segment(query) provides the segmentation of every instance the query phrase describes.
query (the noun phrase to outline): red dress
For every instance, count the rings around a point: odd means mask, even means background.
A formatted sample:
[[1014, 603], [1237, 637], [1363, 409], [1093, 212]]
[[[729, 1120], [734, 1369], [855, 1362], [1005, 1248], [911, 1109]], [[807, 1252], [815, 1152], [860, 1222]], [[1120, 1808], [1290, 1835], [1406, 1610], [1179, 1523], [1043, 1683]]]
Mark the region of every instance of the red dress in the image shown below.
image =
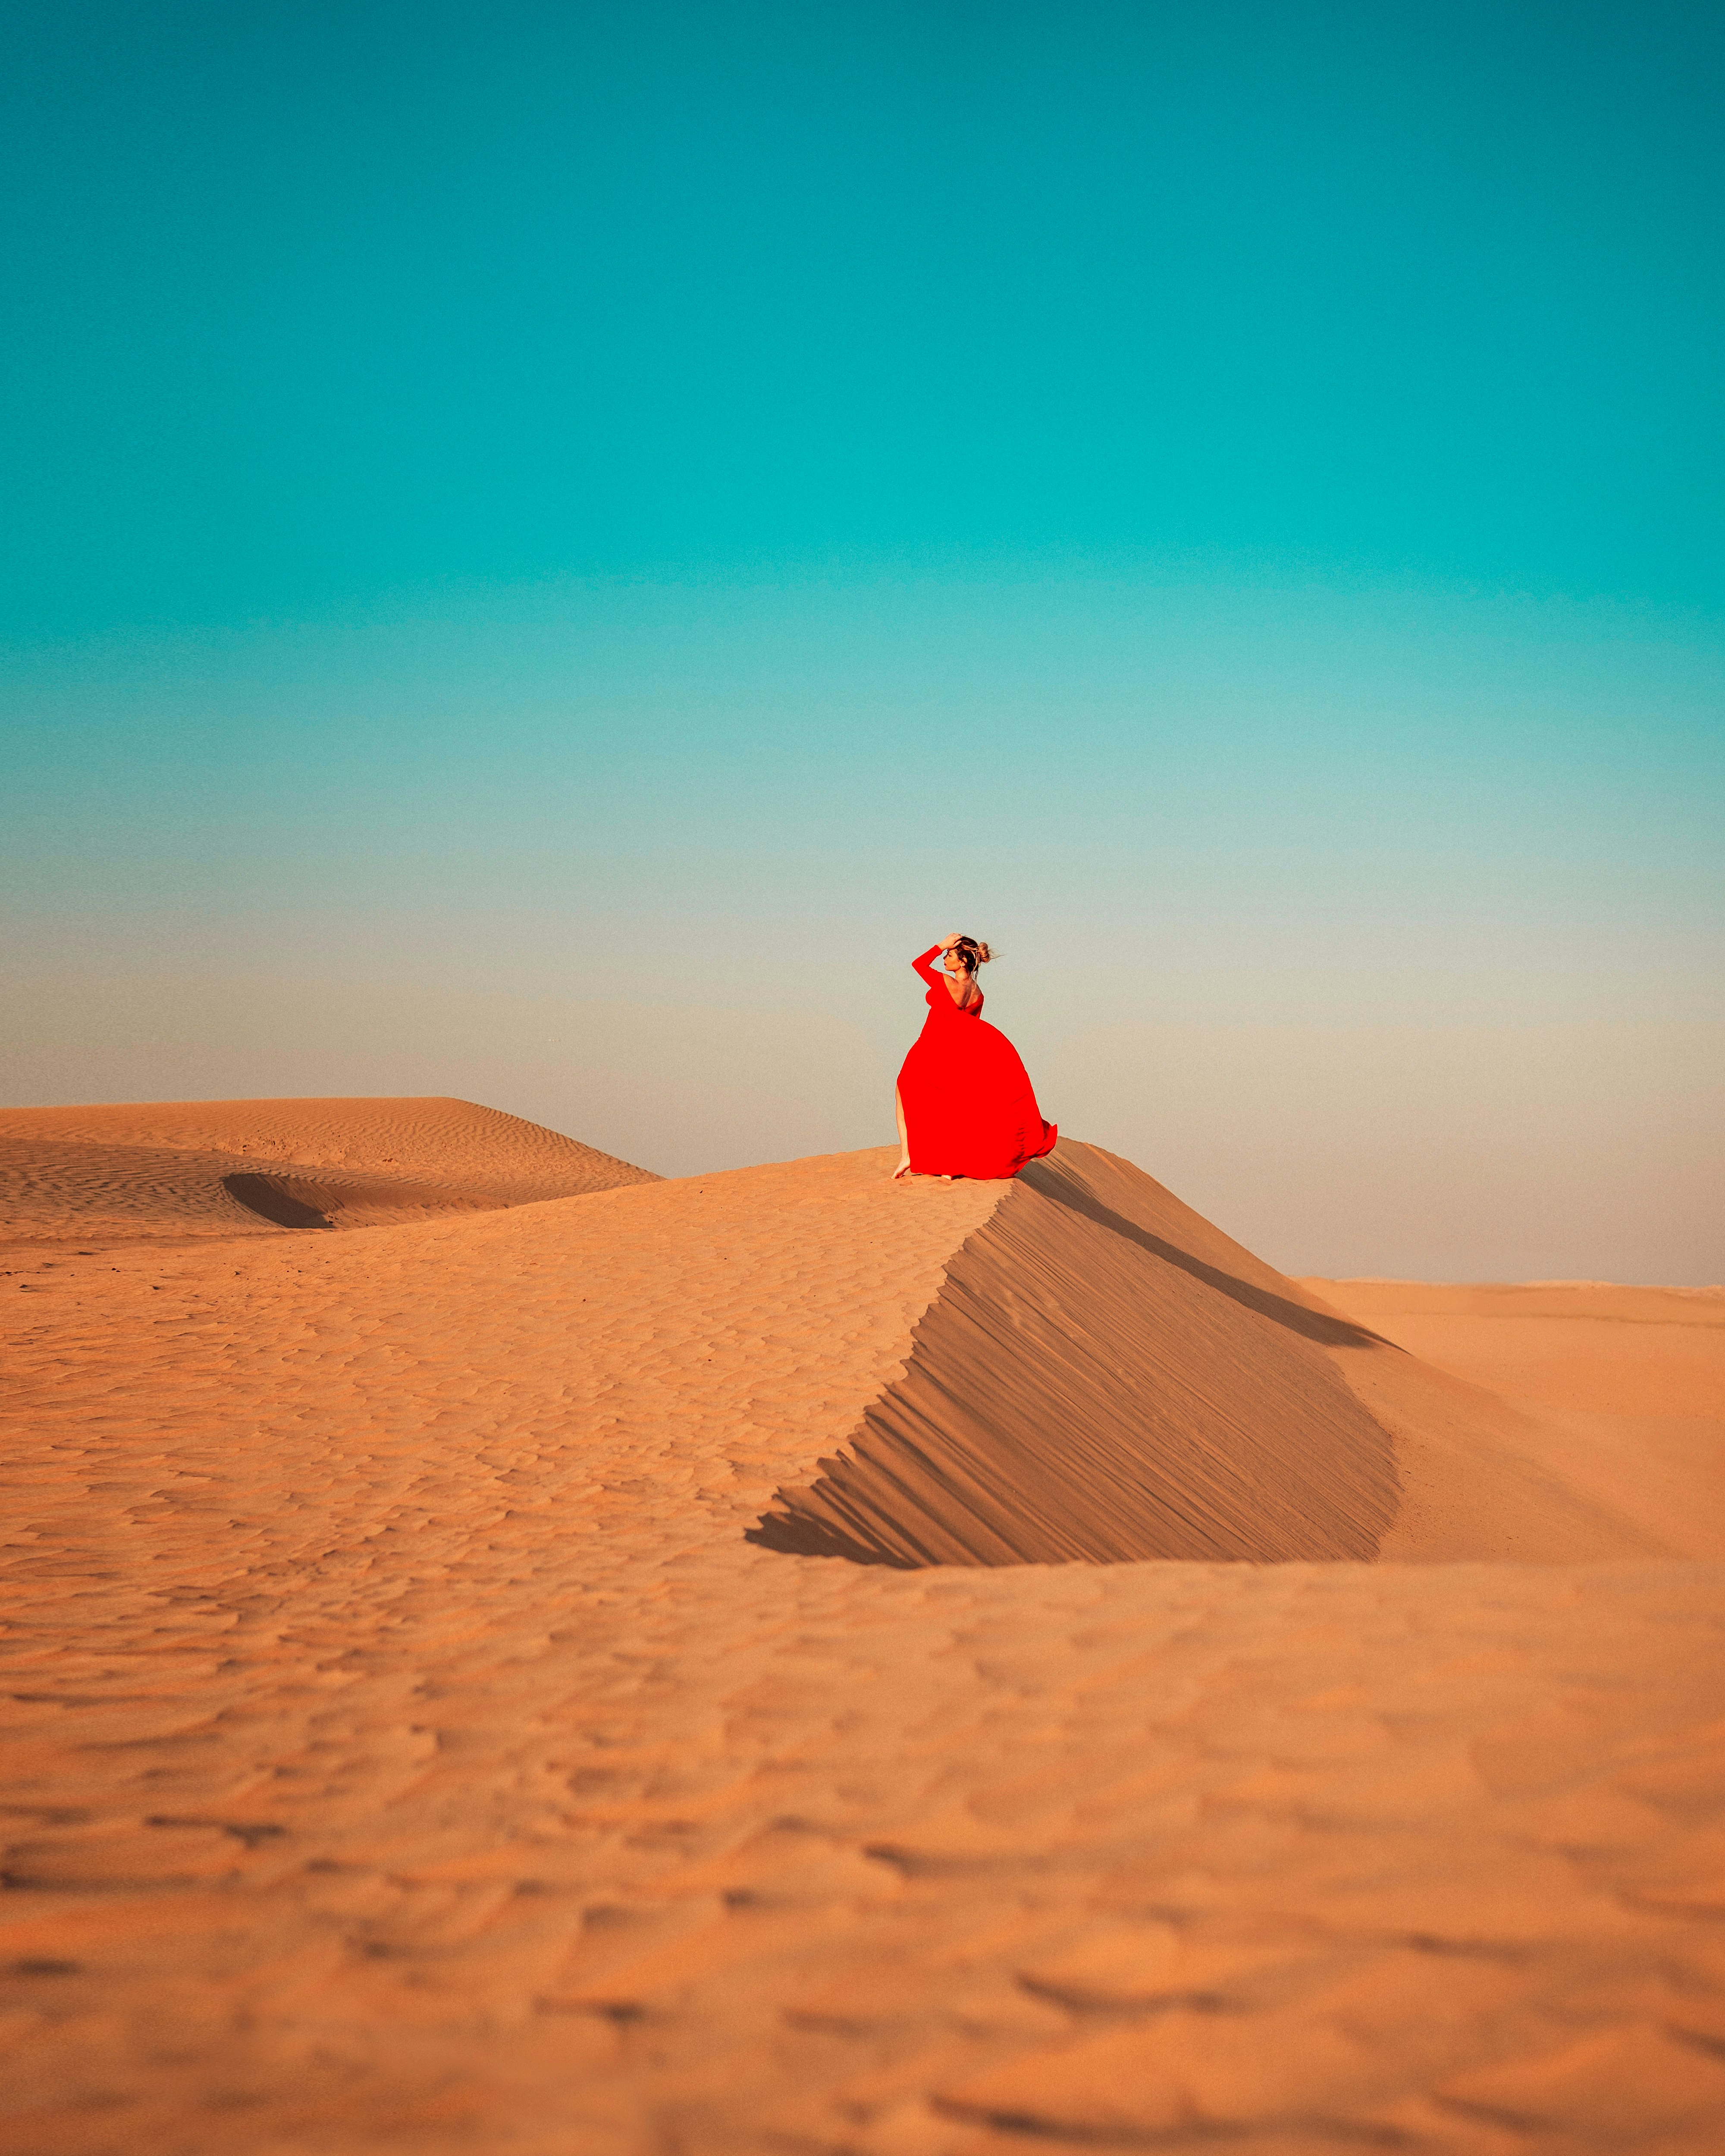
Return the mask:
[[1029, 1161], [1050, 1152], [1058, 1130], [1041, 1117], [1032, 1086], [1019, 1055], [1005, 1035], [981, 1019], [983, 995], [962, 1009], [930, 962], [940, 950], [937, 945], [911, 963], [928, 987], [929, 1016], [903, 1063], [897, 1084], [906, 1123], [911, 1170], [922, 1173], [988, 1179], [1014, 1177]]

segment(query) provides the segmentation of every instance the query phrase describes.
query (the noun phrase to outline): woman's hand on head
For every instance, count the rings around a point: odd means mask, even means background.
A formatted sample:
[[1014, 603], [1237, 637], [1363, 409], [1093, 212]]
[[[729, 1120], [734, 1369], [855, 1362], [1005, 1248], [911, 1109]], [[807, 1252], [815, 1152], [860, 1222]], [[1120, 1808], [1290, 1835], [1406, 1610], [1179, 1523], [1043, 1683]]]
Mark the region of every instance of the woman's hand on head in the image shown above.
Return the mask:
[[955, 933], [944, 937], [938, 947], [943, 952], [948, 951], [963, 941], [961, 934]]

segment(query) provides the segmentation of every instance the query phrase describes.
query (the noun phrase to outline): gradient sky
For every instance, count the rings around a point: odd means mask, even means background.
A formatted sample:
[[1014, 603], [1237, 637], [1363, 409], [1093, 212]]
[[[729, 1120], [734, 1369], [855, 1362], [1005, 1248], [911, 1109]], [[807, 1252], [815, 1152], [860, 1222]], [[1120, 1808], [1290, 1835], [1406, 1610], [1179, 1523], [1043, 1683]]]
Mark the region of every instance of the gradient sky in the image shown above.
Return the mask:
[[2, 377], [5, 1101], [444, 1091], [489, 1101], [672, 1173], [891, 1139], [891, 1075], [922, 1014], [907, 957], [953, 927], [999, 944], [988, 995], [1063, 1127], [1128, 1154], [1275, 1262], [1299, 1271], [1695, 1281], [1725, 1278], [1725, 547], [1722, 547], [1722, 17], [1710, 6], [1295, 5], [121, 6], [12, 8], [0, 30]]

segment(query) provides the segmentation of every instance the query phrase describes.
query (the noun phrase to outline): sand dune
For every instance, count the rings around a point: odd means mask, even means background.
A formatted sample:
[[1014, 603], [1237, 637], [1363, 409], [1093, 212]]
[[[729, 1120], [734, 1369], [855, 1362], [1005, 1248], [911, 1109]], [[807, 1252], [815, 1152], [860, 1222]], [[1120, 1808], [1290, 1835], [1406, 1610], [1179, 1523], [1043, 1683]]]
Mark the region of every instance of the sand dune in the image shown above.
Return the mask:
[[100, 1247], [133, 1241], [178, 1242], [307, 1229], [343, 1229], [542, 1201], [654, 1178], [645, 1172], [529, 1122], [461, 1101], [368, 1099], [181, 1103], [0, 1110], [0, 1252], [72, 1242]]
[[[1575, 1471], [1538, 1412], [1398, 1345], [1406, 1315], [1282, 1279], [1110, 1155], [1070, 1142], [1016, 1185], [889, 1184], [887, 1150], [382, 1225], [25, 1253], [8, 1278], [7, 1569], [13, 1607], [4, 1935], [8, 2112], [32, 2152], [428, 2150], [990, 2156], [1033, 2148], [1706, 2151], [1725, 2138], [1724, 1568], [1664, 1557], [1656, 1525]], [[385, 1164], [244, 1153], [232, 1103], [221, 1155], [364, 1179]], [[56, 1142], [172, 1151], [147, 1122]], [[799, 1531], [880, 1563], [793, 1553]]]
[[[1497, 1400], [1471, 1393], [1250, 1255], [1143, 1173], [1096, 1147], [1069, 1143], [1002, 1190], [996, 1210], [950, 1262], [939, 1297], [920, 1324], [906, 1372], [865, 1409], [860, 1430], [809, 1485], [780, 1491], [757, 1537], [770, 1548], [903, 1564], [1143, 1559], [1515, 1558], [1552, 1562], [1672, 1553], [1656, 1531], [1552, 1459], [1539, 1432]], [[1724, 1532], [1707, 1548], [1683, 1553], [1725, 1556]]]
[[809, 1487], [783, 1492], [760, 1537], [771, 1547], [906, 1564], [1180, 1558], [1273, 1560], [1372, 1557], [1399, 1504], [1392, 1441], [1341, 1380], [1317, 1342], [1372, 1337], [1326, 1314], [1142, 1175], [1096, 1148], [1069, 1144], [1007, 1187], [990, 1219], [952, 1259], [938, 1299], [923, 1318], [906, 1373], [865, 1410], [862, 1428]]

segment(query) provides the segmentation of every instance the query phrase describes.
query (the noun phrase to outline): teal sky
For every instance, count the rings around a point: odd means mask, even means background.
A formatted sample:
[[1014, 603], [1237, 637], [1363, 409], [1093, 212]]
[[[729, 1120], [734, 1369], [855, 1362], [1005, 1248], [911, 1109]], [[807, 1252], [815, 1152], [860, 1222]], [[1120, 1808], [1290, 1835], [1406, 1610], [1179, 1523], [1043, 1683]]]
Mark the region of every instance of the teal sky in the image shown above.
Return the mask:
[[1305, 1270], [1721, 1278], [1725, 553], [1722, 545], [1722, 17], [1705, 6], [23, 6], [0, 28], [3, 715], [8, 1100], [457, 1091], [675, 1172], [891, 1138], [891, 1076], [922, 1013], [905, 960], [949, 927], [999, 942], [989, 995], [1063, 1126], [1130, 1154], [1277, 1262]]

